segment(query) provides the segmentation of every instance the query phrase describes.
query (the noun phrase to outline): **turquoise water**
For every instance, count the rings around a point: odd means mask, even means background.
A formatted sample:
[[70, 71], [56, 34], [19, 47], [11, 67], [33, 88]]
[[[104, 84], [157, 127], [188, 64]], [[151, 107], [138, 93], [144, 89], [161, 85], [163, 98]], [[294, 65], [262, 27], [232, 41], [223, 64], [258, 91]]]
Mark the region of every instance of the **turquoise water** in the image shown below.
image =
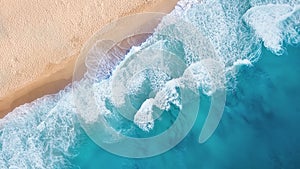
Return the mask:
[[[285, 168], [294, 169], [299, 168], [300, 164], [299, 158], [300, 154], [300, 137], [299, 133], [300, 107], [299, 103], [300, 99], [300, 94], [298, 88], [300, 85], [300, 76], [296, 74], [300, 71], [300, 61], [299, 57], [300, 49], [289, 47], [289, 54], [284, 56], [277, 56], [264, 49], [263, 50], [261, 59], [251, 67], [245, 67], [238, 73], [237, 78], [238, 83], [236, 89], [228, 93], [226, 107], [220, 124], [213, 136], [204, 144], [198, 144], [197, 139], [199, 130], [195, 127], [182, 142], [170, 151], [159, 156], [146, 159], [131, 159], [119, 157], [106, 152], [100, 148], [95, 144], [86, 136], [82, 138], [82, 146], [77, 150], [81, 153], [71, 162], [84, 168], [99, 168], [99, 166], [106, 168], [190, 168], [210, 168], [214, 169], [223, 168], [233, 169], [246, 168], [264, 168], [268, 169], [281, 168]], [[197, 124], [203, 123], [205, 115], [201, 115], [197, 120]]]
[[[75, 112], [70, 86], [56, 95], [46, 96], [31, 103], [21, 106], [0, 121], [0, 168], [110, 168], [115, 169], [126, 168], [185, 168], [189, 169], [196, 168], [214, 169], [225, 168], [232, 169], [249, 168], [276, 168], [295, 169], [300, 168], [300, 135], [298, 131], [300, 119], [300, 74], [300, 57], [300, 18], [299, 1], [247, 1], [238, 3], [233, 1], [207, 1], [200, 3], [193, 1], [180, 1], [169, 17], [170, 20], [175, 16], [188, 23], [192, 24], [211, 42], [218, 60], [225, 65], [226, 85], [227, 96], [223, 116], [218, 127], [211, 137], [204, 144], [199, 144], [198, 139], [200, 131], [208, 112], [210, 101], [210, 95], [205, 91], [214, 89], [213, 87], [222, 88], [220, 85], [210, 86], [211, 82], [203, 86], [208, 88], [199, 95], [201, 101], [198, 116], [192, 129], [184, 139], [172, 149], [160, 155], [143, 159], [134, 159], [117, 156], [102, 149], [90, 139], [80, 125]], [[170, 51], [186, 62], [187, 66], [204, 58], [194, 55], [197, 49], [203, 49], [197, 42], [197, 36], [191, 33], [192, 28], [178, 23], [179, 32], [168, 28], [166, 34], [184, 43], [179, 44], [171, 39], [166, 40], [170, 45], [157, 45]], [[123, 127], [134, 126], [134, 131], [139, 130], [135, 125], [124, 121], [120, 125], [116, 119], [111, 120], [110, 124], [116, 127]], [[160, 41], [154, 38], [145, 45], [155, 48], [151, 42]], [[139, 131], [138, 135], [147, 136], [147, 132]], [[171, 111], [176, 111], [175, 105]], [[139, 108], [140, 103], [134, 105]]]

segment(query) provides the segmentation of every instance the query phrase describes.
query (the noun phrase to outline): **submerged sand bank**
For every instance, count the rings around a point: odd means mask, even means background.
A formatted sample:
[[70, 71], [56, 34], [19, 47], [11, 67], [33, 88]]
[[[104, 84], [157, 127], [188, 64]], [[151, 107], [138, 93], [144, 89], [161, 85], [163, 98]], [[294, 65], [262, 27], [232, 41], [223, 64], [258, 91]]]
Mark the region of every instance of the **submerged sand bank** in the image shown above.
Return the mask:
[[71, 80], [76, 59], [84, 42], [95, 32], [110, 21], [122, 16], [128, 15], [141, 12], [170, 12], [176, 4], [178, 0], [135, 0], [125, 1], [119, 0], [113, 3], [109, 0], [99, 1], [94, 0], [82, 1], [73, 1], [61, 0], [51, 2], [45, 1], [34, 4], [33, 2], [21, 3], [14, 1], [4, 2], [0, 1], [0, 78], [0, 118], [4, 116], [16, 107], [20, 105], [34, 100], [47, 94], [55, 93], [64, 88]]

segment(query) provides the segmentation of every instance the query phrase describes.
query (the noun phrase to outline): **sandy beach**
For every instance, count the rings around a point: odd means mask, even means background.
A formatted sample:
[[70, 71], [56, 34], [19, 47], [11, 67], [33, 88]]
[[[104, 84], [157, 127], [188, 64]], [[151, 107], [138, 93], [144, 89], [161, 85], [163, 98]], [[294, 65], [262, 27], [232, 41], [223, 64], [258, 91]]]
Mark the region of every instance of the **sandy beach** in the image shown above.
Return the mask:
[[89, 37], [106, 24], [120, 17], [143, 12], [162, 12], [169, 13], [175, 6], [178, 0], [134, 0], [126, 1], [120, 0], [114, 1], [108, 0], [98, 1], [94, 0], [80, 1], [57, 0], [53, 1], [41, 1], [37, 2], [32, 0], [21, 2], [15, 0], [9, 1], [0, 1], [0, 87], [0, 118], [1, 118], [18, 106], [32, 101], [47, 94], [52, 94], [57, 92], [62, 89], [71, 82], [75, 63], [78, 56], [83, 45]]

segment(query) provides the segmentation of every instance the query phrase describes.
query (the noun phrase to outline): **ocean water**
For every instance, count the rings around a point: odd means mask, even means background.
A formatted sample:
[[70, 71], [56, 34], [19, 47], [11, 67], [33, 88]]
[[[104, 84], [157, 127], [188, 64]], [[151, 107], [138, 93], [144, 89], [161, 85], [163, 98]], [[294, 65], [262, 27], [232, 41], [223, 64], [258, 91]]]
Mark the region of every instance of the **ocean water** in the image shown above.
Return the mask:
[[[115, 169], [126, 168], [170, 168], [191, 169], [195, 168], [216, 169], [222, 168], [235, 169], [245, 168], [296, 169], [300, 168], [300, 135], [298, 131], [300, 119], [300, 66], [300, 1], [279, 0], [275, 1], [261, 0], [240, 2], [211, 0], [199, 2], [195, 0], [182, 0], [170, 14], [165, 17], [161, 26], [139, 49], [137, 54], [131, 51], [108, 78], [97, 77], [96, 81], [83, 80], [73, 84], [78, 88], [74, 91], [71, 84], [60, 92], [54, 95], [45, 96], [31, 103], [20, 106], [0, 121], [0, 168], [110, 168]], [[165, 89], [167, 82], [176, 79], [184, 79], [185, 70], [190, 70], [195, 76], [189, 81], [184, 81], [187, 86], [191, 85], [198, 90], [196, 97], [201, 100], [200, 105], [193, 105], [197, 111], [198, 115], [192, 128], [180, 143], [168, 151], [157, 156], [146, 158], [128, 158], [115, 155], [108, 152], [101, 148], [90, 138], [86, 128], [82, 128], [80, 121], [84, 120], [88, 124], [92, 124], [101, 117], [105, 117], [105, 127], [100, 138], [112, 143], [121, 138], [119, 133], [131, 136], [147, 137], [160, 132], [161, 126], [167, 128], [173, 124], [183, 103], [177, 96], [182, 93], [173, 90], [172, 85]], [[199, 134], [207, 116], [211, 99], [214, 93], [221, 89], [226, 90], [226, 100], [223, 115], [219, 124], [216, 129], [206, 142], [199, 144]], [[145, 116], [147, 124], [139, 120], [143, 114], [142, 107], [158, 101], [162, 104], [160, 108], [173, 115], [162, 117], [169, 122], [160, 124], [153, 120], [151, 116]], [[142, 71], [131, 81], [126, 79], [126, 71], [119, 78], [114, 72], [122, 72], [124, 67], [131, 71], [138, 70], [158, 60], [169, 69], [169, 74], [161, 74], [154, 69]], [[139, 116], [135, 116], [134, 124], [119, 116], [117, 107], [124, 105], [129, 106], [129, 100], [131, 105], [142, 112]], [[139, 93], [138, 97], [132, 97], [121, 88], [116, 94], [109, 89], [114, 78], [121, 84], [130, 81], [130, 92]], [[158, 92], [166, 90], [165, 95], [172, 100], [165, 103], [154, 96], [152, 102], [147, 100], [143, 93], [150, 93], [152, 90]], [[216, 72], [206, 72], [207, 62], [202, 62], [208, 58], [216, 59], [215, 65], [222, 67], [221, 75]], [[74, 94], [79, 98], [89, 98], [91, 93], [97, 98], [95, 102], [90, 103], [83, 99], [80, 103], [74, 101]], [[100, 111], [93, 114], [78, 114], [78, 103], [88, 112], [100, 107]], [[162, 57], [155, 53], [158, 49], [169, 52]], [[111, 67], [96, 67], [97, 71], [105, 71]], [[203, 38], [209, 41], [210, 45], [205, 44]], [[109, 102], [104, 98], [112, 97]], [[173, 54], [177, 60], [175, 63]], [[93, 87], [89, 89], [91, 82]], [[86, 89], [82, 92], [78, 89]], [[153, 56], [152, 61], [149, 55]]]

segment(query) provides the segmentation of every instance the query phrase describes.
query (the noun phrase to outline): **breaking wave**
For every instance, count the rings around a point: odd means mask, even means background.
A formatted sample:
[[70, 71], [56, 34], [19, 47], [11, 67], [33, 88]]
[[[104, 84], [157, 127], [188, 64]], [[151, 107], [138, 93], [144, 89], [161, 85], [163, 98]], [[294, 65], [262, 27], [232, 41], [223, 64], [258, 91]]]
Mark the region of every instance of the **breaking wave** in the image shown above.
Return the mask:
[[[109, 59], [97, 60], [86, 60], [89, 68], [84, 80], [72, 85], [86, 89], [84, 93], [79, 91], [75, 95], [79, 98], [96, 97], [96, 102], [88, 103], [84, 102], [78, 103], [92, 109], [102, 109], [94, 114], [80, 114], [87, 124], [101, 119], [107, 130], [103, 134], [109, 143], [119, 139], [118, 134], [111, 135], [111, 133], [129, 133], [138, 127], [145, 131], [151, 131], [155, 125], [153, 111], [154, 105], [167, 111], [170, 107], [181, 109], [181, 101], [177, 98], [180, 93], [176, 91], [176, 86], [181, 85], [180, 80], [184, 79], [185, 70], [189, 70], [190, 74], [194, 75], [191, 82], [184, 84], [200, 87], [205, 95], [210, 95], [220, 88], [232, 89], [236, 85], [235, 76], [241, 65], [251, 65], [260, 58], [262, 45], [278, 56], [287, 52], [285, 48], [286, 45], [300, 46], [300, 1], [273, 0], [245, 1], [237, 1], [231, 0], [225, 1], [213, 0], [209, 1], [183, 0], [178, 2], [174, 11], [164, 18], [165, 23], [174, 23], [176, 27], [169, 27], [165, 29], [160, 29], [143, 44], [130, 50], [120, 44], [119, 50], [113, 51]], [[76, 110], [73, 104], [73, 94], [70, 85], [57, 94], [46, 96], [17, 108], [0, 120], [0, 168], [73, 168], [68, 160], [76, 155], [76, 147], [81, 137], [79, 121], [76, 116]], [[158, 71], [145, 69], [137, 75], [134, 79], [130, 79], [130, 72], [125, 72], [119, 77], [114, 76], [115, 71], [122, 71], [122, 65], [128, 63], [127, 67], [131, 67], [133, 71], [140, 70], [139, 66], [145, 67], [155, 57], [155, 50], [150, 49], [157, 49], [169, 51], [185, 64], [179, 65], [170, 65], [170, 70], [164, 70], [170, 74], [162, 74]], [[110, 104], [120, 108], [128, 103], [128, 97], [133, 93], [138, 93], [147, 89], [140, 87], [147, 85], [153, 92], [154, 98], [132, 105], [134, 109], [141, 108], [136, 115], [132, 114], [135, 124], [130, 124], [124, 132], [121, 124], [115, 123], [121, 118], [111, 113], [113, 112], [106, 106]], [[224, 68], [225, 80], [220, 77], [214, 77], [215, 73], [207, 72], [203, 60], [214, 57]], [[141, 57], [136, 60], [130, 57], [120, 58], [118, 54], [125, 54], [129, 51], [126, 56], [134, 56], [133, 53], [144, 52], [143, 56], [152, 55], [153, 57]], [[172, 55], [165, 55], [165, 58], [157, 57], [155, 62], [160, 59], [161, 63], [165, 65], [172, 59]], [[206, 46], [198, 37], [203, 36], [210, 41], [213, 51], [209, 48], [202, 48]], [[111, 82], [115, 79], [120, 80], [117, 92], [111, 91]], [[176, 17], [194, 26], [189, 28], [182, 22], [176, 23]], [[141, 43], [131, 41], [127, 44], [136, 45]], [[171, 67], [176, 66], [178, 71], [173, 73]], [[160, 38], [160, 34], [167, 35], [168, 39]], [[176, 79], [166, 84], [171, 78]], [[111, 102], [107, 102], [106, 98], [110, 98]], [[92, 84], [93, 88], [86, 88]], [[202, 32], [199, 36], [197, 32]], [[96, 61], [97, 65], [93, 65]]]

